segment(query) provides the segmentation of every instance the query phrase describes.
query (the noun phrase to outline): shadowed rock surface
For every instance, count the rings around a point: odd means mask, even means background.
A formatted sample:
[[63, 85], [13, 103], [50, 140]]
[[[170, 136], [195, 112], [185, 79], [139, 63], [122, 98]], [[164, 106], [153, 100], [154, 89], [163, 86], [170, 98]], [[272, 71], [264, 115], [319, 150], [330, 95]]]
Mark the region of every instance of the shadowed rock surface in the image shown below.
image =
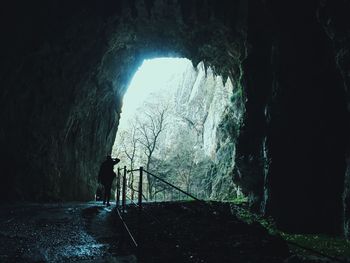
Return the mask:
[[342, 0], [278, 1], [240, 0], [136, 1], [120, 0], [92, 1], [42, 0], [34, 1], [4, 1], [0, 14], [0, 28], [3, 36], [0, 45], [0, 120], [1, 200], [27, 200], [46, 201], [91, 200], [95, 189], [98, 166], [107, 153], [111, 151], [118, 125], [122, 99], [129, 81], [144, 58], [167, 56], [187, 57], [196, 65], [202, 61], [225, 79], [229, 77], [236, 88], [231, 110], [242, 113], [239, 120], [228, 114], [223, 135], [235, 144], [235, 159], [226, 158], [231, 150], [223, 151], [222, 163], [212, 169], [222, 172], [229, 162], [235, 163], [223, 172], [240, 186], [249, 199], [252, 208], [275, 218], [279, 228], [295, 232], [328, 233], [349, 236], [350, 157], [349, 72], [349, 1]]

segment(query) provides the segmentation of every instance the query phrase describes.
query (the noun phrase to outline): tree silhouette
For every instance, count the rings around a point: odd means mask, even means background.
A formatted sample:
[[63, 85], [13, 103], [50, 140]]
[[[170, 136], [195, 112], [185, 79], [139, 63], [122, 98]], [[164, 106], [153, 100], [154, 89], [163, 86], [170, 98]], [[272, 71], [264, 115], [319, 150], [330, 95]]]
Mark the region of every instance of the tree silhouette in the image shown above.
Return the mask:
[[123, 153], [126, 158], [128, 159], [130, 167], [130, 178], [128, 182], [128, 185], [131, 190], [131, 198], [133, 201], [134, 197], [134, 172], [133, 172], [137, 155], [137, 151], [138, 141], [136, 124], [133, 121], [130, 126], [129, 126], [127, 130], [121, 131], [120, 136], [120, 146]]
[[[141, 114], [142, 118], [138, 116], [136, 119], [138, 135], [138, 141], [141, 145], [146, 158], [146, 171], [150, 171], [152, 165], [154, 153], [158, 146], [160, 134], [166, 129], [167, 123], [167, 119], [169, 115], [169, 106], [165, 103], [160, 102], [156, 103], [146, 103]], [[154, 183], [150, 175], [146, 173], [147, 174], [148, 188], [149, 198], [152, 199], [153, 197], [153, 185]]]

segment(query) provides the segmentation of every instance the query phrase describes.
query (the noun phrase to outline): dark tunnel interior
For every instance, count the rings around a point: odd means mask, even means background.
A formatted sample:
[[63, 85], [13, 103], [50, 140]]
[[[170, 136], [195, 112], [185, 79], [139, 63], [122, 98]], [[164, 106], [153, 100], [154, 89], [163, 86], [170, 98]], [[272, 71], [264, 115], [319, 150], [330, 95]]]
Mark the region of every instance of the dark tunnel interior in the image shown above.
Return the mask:
[[[229, 77], [234, 87], [230, 109], [233, 113], [225, 118], [228, 129], [220, 132], [220, 137], [229, 140], [233, 148], [225, 148], [222, 143], [215, 154], [220, 157], [212, 169], [218, 175], [226, 176], [233, 185], [238, 185], [248, 200], [249, 209], [260, 215], [272, 217], [279, 229], [293, 233], [319, 233], [349, 237], [350, 221], [350, 91], [350, 38], [349, 1], [317, 0], [303, 1], [251, 0], [247, 1], [205, 0], [167, 0], [41, 1], [5, 1], [1, 4], [0, 15], [1, 38], [0, 45], [0, 117], [1, 203], [89, 201], [93, 199], [99, 167], [106, 155], [111, 153], [119, 122], [123, 97], [132, 78], [144, 59], [162, 57], [187, 57], [196, 66], [201, 62], [225, 80]], [[222, 186], [217, 192], [226, 191]]]

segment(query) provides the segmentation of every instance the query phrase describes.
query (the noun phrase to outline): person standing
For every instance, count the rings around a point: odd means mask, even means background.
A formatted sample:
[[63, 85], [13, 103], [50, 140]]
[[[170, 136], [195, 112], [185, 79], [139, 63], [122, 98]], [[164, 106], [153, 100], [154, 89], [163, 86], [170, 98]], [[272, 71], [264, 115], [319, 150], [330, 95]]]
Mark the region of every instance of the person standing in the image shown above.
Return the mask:
[[104, 189], [103, 198], [103, 204], [105, 204], [110, 207], [110, 202], [111, 188], [113, 181], [116, 176], [116, 175], [113, 169], [114, 169], [114, 165], [115, 165], [121, 161], [117, 158], [113, 158], [109, 155], [107, 155], [106, 160], [101, 164], [98, 176], [98, 182], [102, 184]]

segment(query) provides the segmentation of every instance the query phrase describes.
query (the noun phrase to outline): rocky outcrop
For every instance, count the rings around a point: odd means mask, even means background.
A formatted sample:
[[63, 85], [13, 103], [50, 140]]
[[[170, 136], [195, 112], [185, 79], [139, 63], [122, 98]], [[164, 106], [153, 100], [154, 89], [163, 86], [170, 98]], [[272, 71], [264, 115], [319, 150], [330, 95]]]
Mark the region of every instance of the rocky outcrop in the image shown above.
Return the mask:
[[[197, 191], [202, 192], [204, 189], [207, 194], [202, 197], [219, 200], [222, 199], [231, 199], [237, 196], [235, 192], [237, 188], [233, 181], [232, 172], [234, 165], [235, 144], [234, 137], [222, 137], [222, 126], [227, 120], [225, 119], [231, 106], [233, 94], [235, 90], [229, 78], [225, 84], [221, 76], [216, 76], [210, 67], [207, 70], [202, 62], [194, 69], [189, 69], [196, 72], [190, 76], [195, 75], [191, 83], [185, 80], [180, 82], [185, 84], [175, 91], [174, 102], [174, 114], [175, 118], [169, 131], [165, 137], [175, 138], [175, 140], [169, 141], [163, 145], [171, 145], [176, 148], [177, 141], [182, 140], [184, 135], [193, 137], [189, 140], [194, 142], [194, 153], [196, 164], [201, 163], [202, 167], [205, 172], [200, 176], [203, 178], [196, 183]], [[211, 182], [206, 190], [207, 182]]]

